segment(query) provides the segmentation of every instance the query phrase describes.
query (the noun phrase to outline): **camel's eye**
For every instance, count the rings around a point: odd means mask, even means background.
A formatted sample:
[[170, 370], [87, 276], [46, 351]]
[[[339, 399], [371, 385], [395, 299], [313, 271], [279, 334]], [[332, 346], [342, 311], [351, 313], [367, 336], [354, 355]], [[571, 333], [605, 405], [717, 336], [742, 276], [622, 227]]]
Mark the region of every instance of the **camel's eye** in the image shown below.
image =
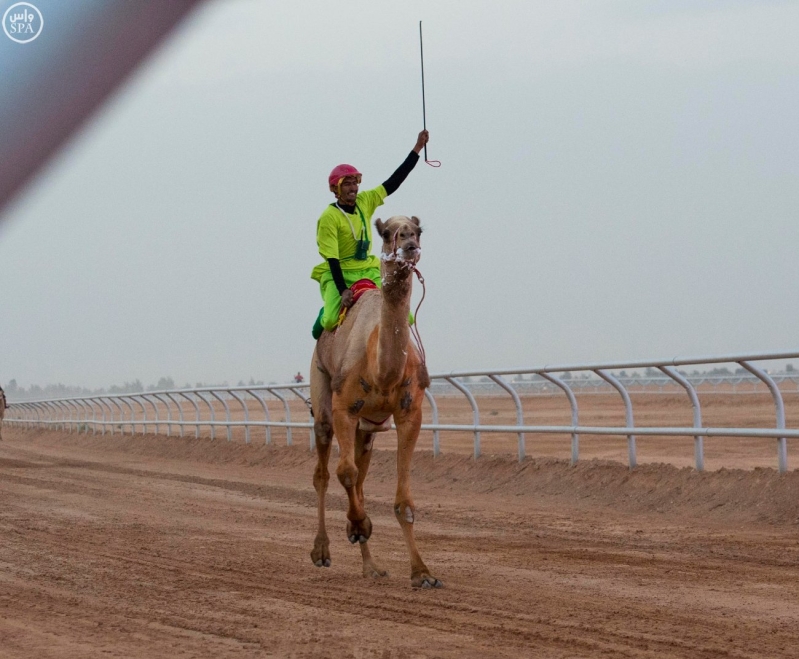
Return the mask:
[[382, 236], [385, 241], [389, 241], [391, 235], [389, 230], [387, 229], [383, 231]]

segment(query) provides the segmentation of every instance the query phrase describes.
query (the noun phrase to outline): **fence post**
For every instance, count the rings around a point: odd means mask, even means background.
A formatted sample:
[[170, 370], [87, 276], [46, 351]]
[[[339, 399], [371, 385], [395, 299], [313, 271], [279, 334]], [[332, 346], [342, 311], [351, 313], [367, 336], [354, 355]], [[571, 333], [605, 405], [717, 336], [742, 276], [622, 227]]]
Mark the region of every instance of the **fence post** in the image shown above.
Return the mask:
[[453, 386], [464, 394], [471, 406], [473, 411], [473, 418], [475, 427], [474, 432], [474, 443], [473, 456], [475, 460], [479, 458], [481, 454], [480, 433], [477, 428], [480, 424], [479, 410], [476, 402], [470, 391], [461, 383], [453, 377], [448, 376], [444, 378]]
[[232, 441], [232, 431], [230, 423], [231, 419], [230, 411], [226, 401], [218, 395], [216, 391], [210, 389], [209, 393], [217, 400], [222, 403], [224, 409], [226, 414], [227, 441]]
[[[611, 374], [601, 369], [596, 369], [594, 372], [616, 389], [620, 394], [624, 402], [627, 428], [629, 429], [634, 428], [632, 404], [628, 393], [622, 384]], [[628, 434], [628, 460], [630, 469], [637, 467], [636, 443], [634, 434]]]
[[[492, 374], [488, 377], [510, 394], [516, 407], [517, 421], [517, 425], [524, 426], [523, 411], [521, 401], [516, 391], [500, 376]], [[517, 433], [517, 449], [518, 461], [523, 462], [525, 455], [525, 437], [523, 432]]]
[[[762, 370], [746, 361], [740, 361], [737, 363], [750, 372], [766, 384], [772, 395], [774, 401], [776, 414], [776, 429], [781, 430], [785, 430], [785, 416], [783, 400], [779, 389], [771, 377]], [[788, 470], [787, 459], [787, 446], [785, 437], [779, 437], [777, 441], [778, 445], [778, 467], [780, 473], [784, 473]]]
[[[674, 380], [686, 390], [692, 405], [693, 411], [693, 426], [701, 429], [702, 423], [701, 408], [697, 393], [689, 381], [673, 368], [667, 365], [657, 366], [660, 370]], [[704, 471], [703, 435], [695, 435], [695, 464], [697, 471]]]
[[[439, 422], [437, 405], [434, 397], [427, 387], [425, 390], [425, 395], [431, 407], [432, 413], [432, 425], [437, 426]], [[433, 429], [433, 454], [434, 458], [439, 456], [440, 450], [439, 430], [436, 428]]]
[[264, 413], [264, 418], [266, 423], [265, 432], [265, 442], [267, 445], [271, 444], [271, 431], [270, 418], [268, 408], [264, 399], [260, 395], [256, 395], [252, 389], [247, 389], [246, 391], [257, 400], [260, 404]]
[[[275, 389], [269, 388], [270, 393], [282, 401], [284, 407], [286, 423], [290, 422], [291, 417], [290, 414], [290, 410], [286, 398]], [[292, 430], [290, 426], [286, 426], [287, 446], [292, 446]]]
[[249, 415], [247, 407], [243, 399], [233, 390], [229, 390], [230, 395], [238, 401], [242, 408], [244, 413], [245, 429], [245, 443], [248, 444], [250, 443], [250, 436]]
[[[549, 373], [539, 371], [538, 375], [560, 388], [566, 395], [570, 404], [572, 427], [579, 427], [578, 407], [576, 398], [571, 388], [561, 379]], [[571, 454], [570, 465], [575, 467], [579, 458], [579, 435], [573, 431], [571, 437]]]

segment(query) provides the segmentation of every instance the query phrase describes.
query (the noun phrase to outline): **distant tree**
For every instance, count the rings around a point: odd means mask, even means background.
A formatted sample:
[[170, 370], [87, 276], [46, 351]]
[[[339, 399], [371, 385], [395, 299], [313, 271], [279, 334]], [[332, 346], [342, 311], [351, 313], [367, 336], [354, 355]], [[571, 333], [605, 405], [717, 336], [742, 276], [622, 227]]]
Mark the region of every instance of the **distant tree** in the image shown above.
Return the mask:
[[732, 372], [726, 367], [717, 367], [710, 370], [707, 374], [710, 375], [732, 375]]
[[175, 384], [173, 378], [169, 377], [161, 377], [155, 385], [150, 385], [148, 388], [149, 391], [158, 390], [175, 389]]
[[16, 379], [11, 379], [8, 383], [5, 390], [7, 394], [11, 395], [19, 393], [19, 388]]
[[796, 369], [795, 369], [794, 365], [789, 363], [789, 364], [786, 365], [785, 371], [788, 373], [794, 373]]

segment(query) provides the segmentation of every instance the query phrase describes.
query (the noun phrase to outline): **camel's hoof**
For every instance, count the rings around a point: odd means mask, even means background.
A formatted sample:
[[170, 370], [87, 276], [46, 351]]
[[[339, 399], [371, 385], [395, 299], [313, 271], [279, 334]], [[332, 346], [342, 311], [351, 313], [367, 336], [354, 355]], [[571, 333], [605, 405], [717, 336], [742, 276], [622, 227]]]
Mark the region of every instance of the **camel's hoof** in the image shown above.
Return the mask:
[[353, 544], [358, 544], [358, 543], [362, 544], [368, 542], [368, 537], [361, 535], [352, 534], [348, 536], [349, 541]]
[[374, 564], [364, 565], [363, 572], [363, 576], [367, 578], [373, 578], [375, 579], [388, 577], [389, 575], [388, 571], [382, 570]]
[[352, 544], [360, 543], [363, 544], [370, 538], [372, 531], [372, 525], [368, 516], [363, 519], [363, 520], [354, 522], [352, 521], [348, 521], [347, 528], [347, 537]]
[[331, 567], [331, 557], [329, 549], [329, 542], [326, 537], [321, 538], [317, 537], [314, 544], [314, 547], [310, 554], [313, 562], [316, 567]]
[[435, 588], [443, 588], [443, 582], [436, 578], [428, 574], [423, 574], [416, 577], [412, 577], [412, 587], [424, 589]]

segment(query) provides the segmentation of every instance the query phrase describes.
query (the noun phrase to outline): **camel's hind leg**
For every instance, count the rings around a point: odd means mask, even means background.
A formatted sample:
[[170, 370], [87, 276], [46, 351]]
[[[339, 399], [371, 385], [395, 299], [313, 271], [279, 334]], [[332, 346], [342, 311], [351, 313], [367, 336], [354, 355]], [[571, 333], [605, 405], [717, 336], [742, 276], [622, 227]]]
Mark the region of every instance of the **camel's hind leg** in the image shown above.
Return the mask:
[[402, 529], [410, 557], [412, 586], [419, 588], [442, 587], [443, 583], [432, 575], [420, 556], [415, 539], [413, 526], [415, 518], [415, 507], [410, 491], [410, 470], [411, 462], [421, 425], [421, 407], [405, 415], [395, 415], [395, 423], [397, 427], [398, 440], [397, 455], [397, 467], [398, 477], [394, 511], [398, 521]]
[[314, 429], [318, 461], [314, 474], [313, 481], [318, 497], [318, 529], [311, 555], [312, 560], [317, 567], [331, 567], [331, 557], [329, 547], [329, 541], [325, 525], [325, 497], [330, 479], [328, 465], [332, 444], [333, 434], [330, 379], [327, 373], [317, 367], [317, 356], [315, 351], [312, 362], [310, 382], [312, 407], [314, 415]]
[[[375, 433], [367, 433], [359, 429], [356, 434], [355, 453], [355, 463], [358, 469], [358, 479], [356, 485], [356, 493], [361, 505], [365, 510], [365, 500], [363, 487], [370, 464]], [[367, 542], [362, 542], [360, 546], [363, 560], [363, 576], [368, 577], [383, 577], [388, 576], [388, 572], [378, 567], [372, 558]]]

